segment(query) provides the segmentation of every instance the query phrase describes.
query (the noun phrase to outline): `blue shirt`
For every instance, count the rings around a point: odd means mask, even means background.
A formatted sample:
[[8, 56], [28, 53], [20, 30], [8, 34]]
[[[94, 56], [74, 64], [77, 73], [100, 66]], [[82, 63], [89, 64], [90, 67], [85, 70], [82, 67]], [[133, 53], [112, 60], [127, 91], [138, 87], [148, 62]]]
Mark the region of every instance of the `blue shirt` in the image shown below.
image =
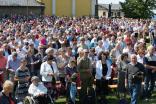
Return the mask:
[[6, 68], [9, 69], [13, 69], [15, 71], [19, 68], [20, 64], [20, 59], [16, 58], [16, 60], [13, 60], [13, 58], [9, 58], [7, 62], [7, 64]]
[[76, 84], [75, 83], [71, 83], [70, 90], [70, 97], [73, 103], [75, 104], [75, 102], [77, 91]]

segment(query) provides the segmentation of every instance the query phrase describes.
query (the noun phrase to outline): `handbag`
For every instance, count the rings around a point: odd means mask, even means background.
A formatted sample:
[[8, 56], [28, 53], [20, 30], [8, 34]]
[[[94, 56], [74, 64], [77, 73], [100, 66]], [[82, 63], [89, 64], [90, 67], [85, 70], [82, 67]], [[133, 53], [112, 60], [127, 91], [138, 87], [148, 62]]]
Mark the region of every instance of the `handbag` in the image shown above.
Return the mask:
[[[56, 84], [56, 80], [54, 76], [52, 76], [52, 84], [55, 85]], [[51, 64], [51, 68], [54, 74], [54, 70], [52, 65]]]

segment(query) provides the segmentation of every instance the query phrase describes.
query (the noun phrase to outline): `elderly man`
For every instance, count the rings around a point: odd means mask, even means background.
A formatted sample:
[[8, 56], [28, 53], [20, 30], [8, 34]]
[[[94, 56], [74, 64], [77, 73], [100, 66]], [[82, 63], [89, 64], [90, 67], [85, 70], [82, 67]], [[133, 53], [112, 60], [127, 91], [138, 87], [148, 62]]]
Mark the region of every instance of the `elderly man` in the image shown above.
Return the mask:
[[81, 58], [78, 64], [78, 70], [80, 73], [81, 85], [80, 98], [80, 102], [81, 104], [85, 104], [86, 99], [85, 98], [87, 94], [87, 88], [91, 87], [93, 83], [93, 77], [91, 73], [92, 72], [91, 61], [88, 57], [88, 55], [89, 51], [86, 49], [83, 50], [84, 54], [82, 58]]
[[8, 70], [9, 74], [9, 78], [12, 82], [13, 81], [15, 72], [18, 68], [20, 65], [20, 59], [17, 58], [17, 53], [15, 52], [14, 51], [9, 59], [8, 58], [6, 69]]
[[137, 101], [139, 93], [141, 88], [141, 84], [143, 76], [143, 75], [145, 72], [143, 64], [137, 62], [137, 56], [134, 54], [131, 55], [131, 60], [129, 64], [128, 63], [127, 68], [126, 77], [127, 75], [126, 81], [128, 84], [131, 97], [131, 104], [137, 104]]

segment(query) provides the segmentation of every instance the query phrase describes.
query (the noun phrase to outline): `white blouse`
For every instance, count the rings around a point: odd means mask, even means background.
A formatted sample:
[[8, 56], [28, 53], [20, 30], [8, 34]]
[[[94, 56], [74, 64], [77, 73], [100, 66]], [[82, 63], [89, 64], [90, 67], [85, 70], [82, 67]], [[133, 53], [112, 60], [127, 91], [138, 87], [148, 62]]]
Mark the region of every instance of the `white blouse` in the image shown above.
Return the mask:
[[[103, 75], [102, 74], [102, 64], [101, 60], [98, 60], [96, 63], [96, 73], [95, 78], [97, 79], [101, 79]], [[108, 69], [106, 76], [106, 79], [110, 79], [111, 77], [111, 73], [112, 71], [111, 66], [111, 62], [108, 60], [106, 60], [106, 62]]]
[[[54, 73], [54, 77], [56, 78], [59, 73], [57, 66], [55, 62], [52, 62], [52, 68], [51, 65], [50, 65], [46, 62], [48, 61], [44, 62], [41, 64], [40, 73], [41, 77], [42, 75], [42, 81], [45, 82], [51, 82], [52, 80], [52, 76], [48, 76], [49, 73]], [[53, 66], [53, 71], [52, 69]]]

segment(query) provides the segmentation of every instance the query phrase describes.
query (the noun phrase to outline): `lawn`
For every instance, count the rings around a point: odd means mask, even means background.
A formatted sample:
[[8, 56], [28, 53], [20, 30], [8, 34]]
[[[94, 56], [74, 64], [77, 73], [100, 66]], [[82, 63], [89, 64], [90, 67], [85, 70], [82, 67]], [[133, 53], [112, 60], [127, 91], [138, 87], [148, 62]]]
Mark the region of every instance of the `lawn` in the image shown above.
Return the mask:
[[[150, 101], [140, 100], [139, 99], [139, 104], [156, 104], [156, 93], [155, 91]], [[115, 95], [111, 94], [108, 96], [107, 95], [108, 103], [109, 104], [118, 104], [118, 100], [119, 101], [117, 97]], [[60, 98], [56, 100], [56, 104], [65, 104], [66, 99], [64, 98], [66, 97], [60, 97]], [[127, 96], [127, 99], [129, 103], [130, 101], [130, 96]]]

